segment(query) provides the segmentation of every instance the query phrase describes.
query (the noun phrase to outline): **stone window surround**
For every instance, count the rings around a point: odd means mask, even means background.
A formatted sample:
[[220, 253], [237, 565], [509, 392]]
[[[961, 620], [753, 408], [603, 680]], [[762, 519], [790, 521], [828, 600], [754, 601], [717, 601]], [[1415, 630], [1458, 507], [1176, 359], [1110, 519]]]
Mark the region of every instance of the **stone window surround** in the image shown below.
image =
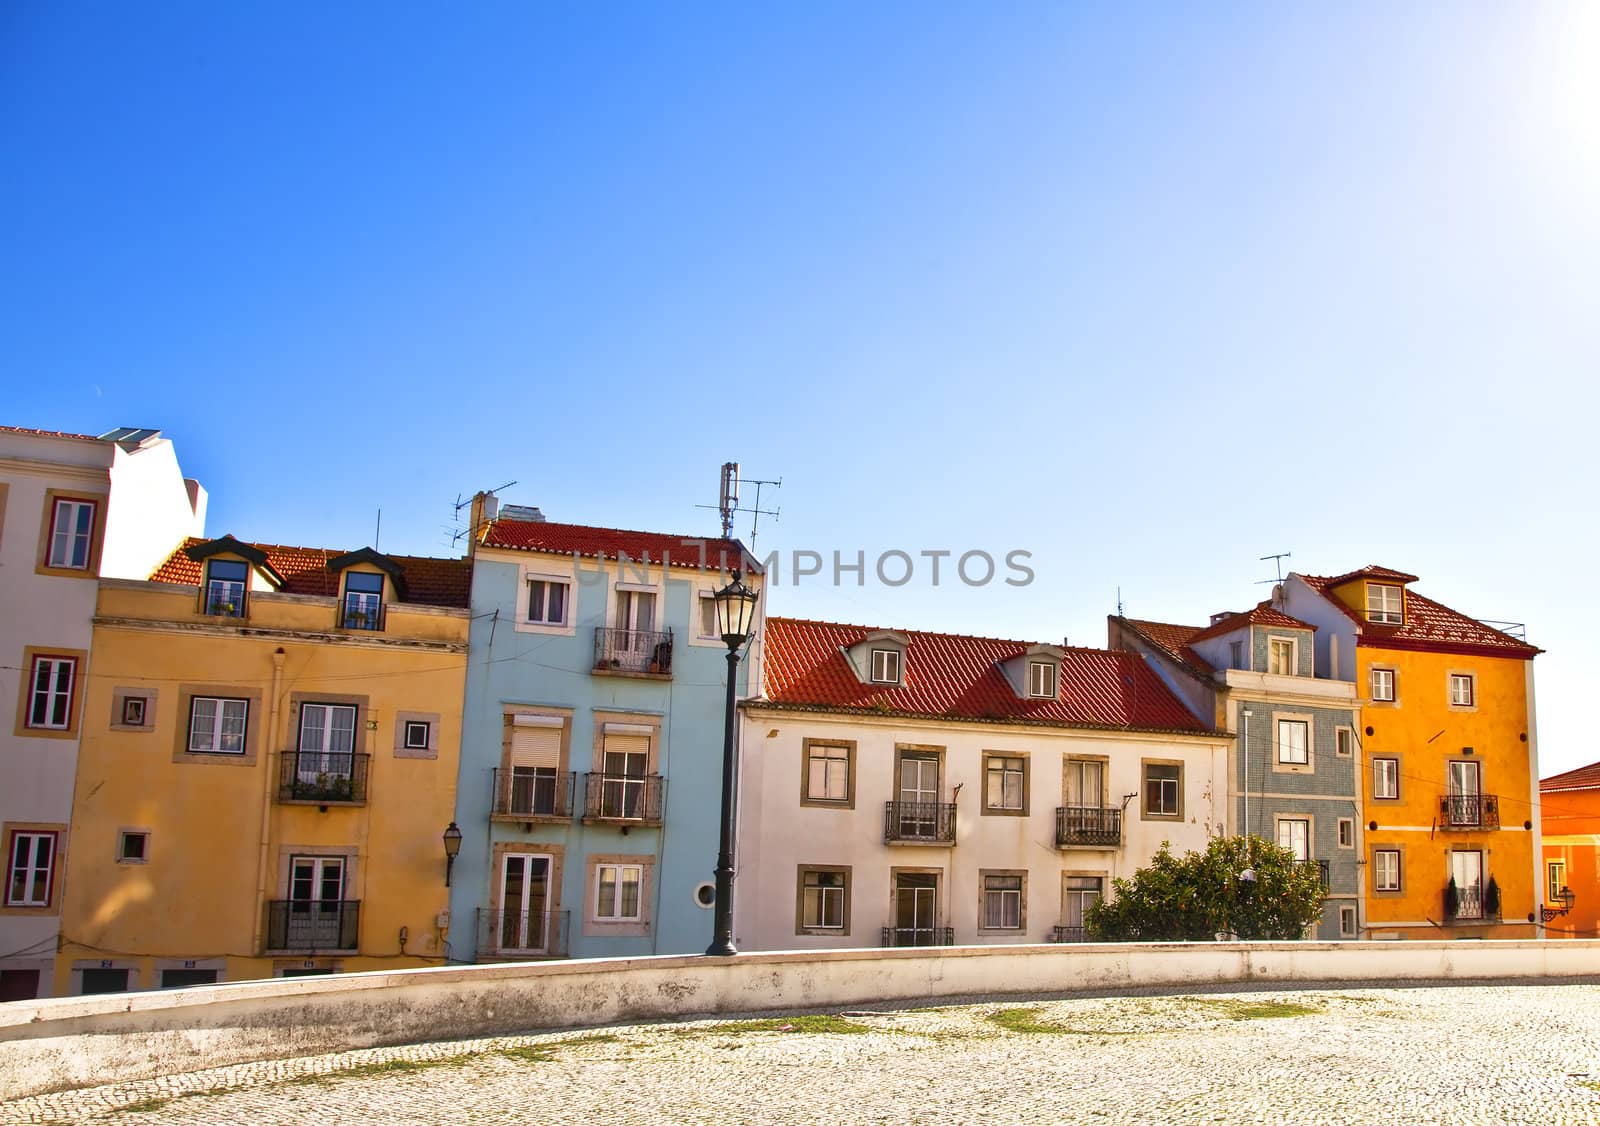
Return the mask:
[[[853, 867], [848, 865], [801, 863], [796, 865], [796, 897], [795, 934], [799, 936], [803, 935], [833, 937], [849, 937], [852, 932], [852, 913]], [[843, 876], [843, 928], [811, 927], [805, 926], [805, 876], [813, 872], [839, 874]]]
[[[1028, 871], [1024, 869], [983, 868], [978, 870], [976, 930], [978, 935], [1000, 936], [1005, 935], [1025, 935], [1028, 928]], [[989, 928], [984, 925], [986, 914], [986, 880], [988, 876], [1021, 877], [1019, 924], [1017, 928], [1001, 927]]]
[[[1142, 758], [1140, 766], [1140, 794], [1138, 799], [1141, 820], [1177, 822], [1184, 820], [1186, 807], [1185, 795], [1186, 765], [1183, 759], [1161, 758]], [[1146, 808], [1147, 796], [1147, 769], [1152, 766], [1175, 766], [1179, 768], [1177, 784], [1178, 810], [1174, 813], [1152, 813]]]
[[[803, 738], [801, 752], [800, 793], [800, 805], [827, 809], [850, 810], [855, 809], [857, 772], [857, 741], [844, 739]], [[811, 796], [809, 787], [811, 752], [814, 747], [842, 749], [846, 750], [847, 796], [843, 801]]]
[[[1291, 774], [1314, 774], [1316, 761], [1315, 742], [1315, 717], [1310, 713], [1283, 712], [1273, 711], [1270, 732], [1272, 743], [1272, 752], [1270, 758], [1273, 772]], [[1280, 726], [1281, 722], [1296, 722], [1305, 724], [1306, 734], [1306, 763], [1281, 762]]]
[[935, 917], [933, 926], [937, 928], [949, 925], [950, 910], [946, 898], [947, 878], [945, 869], [937, 866], [919, 865], [904, 865], [889, 867], [887, 886], [887, 918], [891, 927], [898, 927], [896, 885], [898, 876], [904, 874], [931, 875], [935, 877]]
[[[144, 865], [150, 863], [150, 849], [152, 830], [147, 826], [120, 826], [116, 832], [116, 846], [114, 855], [115, 863], [122, 865]], [[143, 855], [137, 858], [127, 858], [122, 855], [124, 837], [140, 835], [146, 839]]]
[[[415, 711], [396, 711], [394, 717], [394, 758], [438, 759], [441, 713], [426, 713]], [[406, 729], [409, 722], [422, 722], [428, 724], [427, 746], [423, 748], [414, 748], [406, 746]]]
[[[1032, 774], [1031, 767], [1031, 757], [1029, 752], [986, 749], [982, 752], [981, 766], [980, 815], [987, 816], [1027, 817], [1030, 811]], [[990, 806], [988, 788], [989, 766], [993, 759], [1019, 759], [1022, 764], [1022, 805], [1017, 809]]]
[[[45, 494], [35, 572], [41, 575], [85, 579], [97, 579], [99, 575], [109, 504], [109, 494], [85, 490], [49, 488]], [[81, 501], [95, 503], [96, 509], [86, 567], [81, 569], [50, 566], [48, 562], [53, 519], [56, 503], [61, 500]]]
[[1279, 844], [1278, 829], [1279, 823], [1283, 821], [1302, 821], [1307, 823], [1307, 833], [1306, 842], [1307, 854], [1306, 859], [1311, 860], [1317, 859], [1315, 847], [1316, 838], [1315, 817], [1313, 813], [1294, 811], [1273, 814], [1273, 832], [1272, 843]]
[[[1406, 876], [1405, 845], [1399, 842], [1387, 842], [1369, 847], [1369, 860], [1372, 874], [1371, 893], [1375, 898], [1401, 898], [1406, 892]], [[1378, 876], [1376, 857], [1379, 852], [1393, 852], [1397, 854], [1397, 887], [1392, 889], [1380, 889], [1377, 882]]]
[[[1365, 676], [1366, 698], [1361, 702], [1366, 706], [1382, 708], [1398, 708], [1402, 702], [1400, 670], [1398, 666], [1386, 663], [1373, 662], [1368, 664]], [[1372, 675], [1374, 671], [1385, 671], [1392, 674], [1392, 699], [1377, 699], [1372, 696]]]
[[[509, 854], [538, 856], [543, 855], [551, 858], [546, 912], [556, 917], [562, 911], [561, 884], [565, 860], [566, 845], [529, 841], [495, 841], [491, 848], [490, 885], [488, 903], [490, 912], [497, 914], [502, 910], [503, 876], [504, 857]], [[489, 944], [491, 950], [500, 949], [492, 933]]]
[[[109, 729], [113, 731], [136, 733], [152, 733], [155, 728], [156, 705], [159, 697], [159, 690], [154, 687], [131, 687], [119, 686], [113, 689], [113, 702], [110, 716]], [[123, 723], [124, 702], [130, 699], [144, 699], [144, 722], [141, 726]]]
[[[48, 646], [25, 646], [20, 660], [19, 693], [13, 734], [19, 738], [38, 738], [76, 740], [80, 735], [81, 714], [86, 694], [85, 683], [89, 655], [87, 650]], [[35, 661], [39, 658], [66, 658], [74, 661], [67, 727], [61, 729], [28, 726], [27, 721], [31, 706]]]
[[[178, 720], [175, 724], [175, 744], [172, 761], [178, 763], [230, 765], [253, 767], [259, 758], [262, 733], [267, 717], [263, 709], [264, 691], [257, 687], [195, 683], [181, 683], [177, 686], [178, 698]], [[190, 752], [188, 748], [192, 718], [193, 701], [197, 697], [240, 699], [247, 701], [247, 708], [244, 747], [242, 753]]]
[[649, 746], [645, 775], [649, 777], [660, 774], [661, 731], [664, 717], [659, 713], [643, 713], [598, 709], [592, 711], [593, 729], [592, 773], [604, 773], [605, 737], [606, 724], [619, 724], [648, 727], [652, 729], [647, 735]]
[[[1404, 792], [1402, 776], [1403, 772], [1403, 755], [1398, 752], [1386, 752], [1380, 755], [1376, 754], [1371, 757], [1372, 766], [1368, 773], [1368, 785], [1373, 801], [1384, 802], [1399, 802]], [[1395, 794], [1391, 797], [1377, 797], [1376, 790], [1377, 771], [1375, 764], [1380, 761], [1392, 761], [1395, 765]]]
[[946, 776], [946, 747], [938, 745], [905, 743], [896, 742], [895, 747], [895, 754], [893, 778], [893, 800], [901, 802], [902, 784], [902, 765], [907, 753], [913, 756], [924, 756], [936, 758], [938, 764], [937, 768], [936, 801], [943, 803], [945, 799], [944, 791]]
[[[583, 921], [583, 934], [587, 937], [616, 936], [644, 936], [649, 934], [652, 922], [651, 913], [654, 893], [656, 856], [652, 854], [620, 854], [598, 853], [585, 856], [584, 900], [582, 909]], [[612, 864], [641, 865], [640, 902], [641, 919], [615, 922], [596, 918], [595, 912], [598, 888], [598, 867]]]
[[[1447, 710], [1458, 713], [1473, 713], [1478, 711], [1478, 695], [1477, 674], [1473, 670], [1458, 668], [1448, 668], [1445, 674], [1445, 702]], [[1467, 704], [1458, 704], [1453, 701], [1452, 684], [1452, 677], [1466, 677], [1470, 684], [1471, 702]]]
[[62, 878], [66, 870], [69, 826], [65, 823], [51, 823], [24, 821], [8, 821], [0, 824], [0, 861], [6, 868], [7, 895], [9, 894], [10, 872], [14, 832], [51, 833], [56, 834], [51, 863], [49, 902], [42, 906], [7, 906], [4, 897], [0, 897], [0, 917], [19, 916], [49, 917], [61, 915], [62, 893]]
[[1349, 843], [1344, 843], [1336, 838], [1336, 847], [1349, 850], [1356, 848], [1356, 823], [1354, 817], [1338, 817], [1336, 824], [1341, 828], [1346, 825], [1350, 826]]

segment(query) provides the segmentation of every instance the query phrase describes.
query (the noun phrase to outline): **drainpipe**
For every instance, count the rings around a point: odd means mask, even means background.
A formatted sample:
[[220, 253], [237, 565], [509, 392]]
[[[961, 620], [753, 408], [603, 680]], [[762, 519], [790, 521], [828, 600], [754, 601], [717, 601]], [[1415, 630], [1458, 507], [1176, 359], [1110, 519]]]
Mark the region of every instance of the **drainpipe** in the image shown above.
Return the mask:
[[272, 748], [277, 746], [282, 675], [286, 654], [281, 646], [272, 653], [273, 666], [267, 723], [262, 734], [264, 745], [262, 756], [267, 761], [267, 773], [263, 786], [259, 825], [258, 866], [255, 900], [255, 914], [251, 946], [252, 955], [263, 950], [265, 914], [263, 910], [268, 886], [270, 863], [270, 827], [273, 786], [272, 768], [273, 756]]
[[1242, 754], [1244, 791], [1243, 814], [1243, 835], [1249, 836], [1249, 804], [1250, 782], [1248, 773], [1249, 763], [1249, 722], [1253, 713], [1248, 709], [1241, 709], [1241, 714], [1243, 718], [1243, 733]]

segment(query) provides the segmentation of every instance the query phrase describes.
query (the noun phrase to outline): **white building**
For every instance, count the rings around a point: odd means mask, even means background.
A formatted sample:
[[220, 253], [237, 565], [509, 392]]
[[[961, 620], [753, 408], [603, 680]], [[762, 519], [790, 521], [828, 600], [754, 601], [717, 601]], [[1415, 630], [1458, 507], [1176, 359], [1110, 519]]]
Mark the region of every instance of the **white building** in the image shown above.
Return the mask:
[[1137, 655], [1122, 652], [774, 618], [766, 624], [762, 648], [762, 695], [742, 704], [736, 941], [749, 949], [1042, 942], [1081, 940], [1083, 913], [1115, 878], [1130, 876], [1167, 841], [1181, 854], [1227, 831], [1229, 737], [1197, 719]]
[[99, 577], [146, 578], [184, 536], [203, 532], [207, 496], [197, 482], [183, 478], [171, 443], [154, 430], [119, 429], [99, 438], [0, 426], [0, 735], [0, 842], [6, 865], [5, 893], [0, 901], [0, 1001], [49, 995], [57, 938], [81, 718]]

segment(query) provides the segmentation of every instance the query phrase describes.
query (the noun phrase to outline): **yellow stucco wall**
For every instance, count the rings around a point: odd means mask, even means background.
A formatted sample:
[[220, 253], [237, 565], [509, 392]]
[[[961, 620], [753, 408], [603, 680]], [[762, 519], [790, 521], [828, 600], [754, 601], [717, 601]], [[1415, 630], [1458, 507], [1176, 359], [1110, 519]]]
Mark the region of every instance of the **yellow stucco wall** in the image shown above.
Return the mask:
[[[441, 834], [454, 815], [468, 612], [389, 604], [381, 633], [336, 629], [336, 599], [253, 594], [245, 623], [199, 616], [196, 588], [110, 582], [102, 584], [91, 658], [62, 913], [62, 945], [56, 969], [56, 993], [75, 992], [74, 965], [133, 969], [132, 988], [155, 988], [162, 967], [220, 968], [222, 981], [271, 976], [281, 968], [336, 967], [351, 971], [442, 963], [446, 937], [435, 924], [448, 905]], [[265, 900], [284, 900], [291, 853], [349, 856], [346, 898], [361, 901], [357, 952], [265, 953]], [[364, 805], [285, 804], [278, 799], [280, 754], [297, 746], [299, 705], [306, 700], [357, 704], [356, 751], [370, 754]], [[197, 757], [187, 753], [186, 685], [251, 698], [246, 755]], [[431, 716], [433, 758], [396, 751], [401, 712]], [[120, 700], [128, 693], [153, 693], [144, 730], [123, 727]], [[125, 830], [148, 831], [148, 857], [144, 863], [118, 862], [119, 835]]]
[[[1537, 783], [1530, 766], [1527, 661], [1493, 657], [1358, 647], [1362, 719], [1363, 798], [1369, 827], [1365, 835], [1366, 916], [1369, 932], [1390, 932], [1401, 938], [1479, 937], [1528, 938], [1534, 935], [1540, 896], [1535, 881], [1536, 840], [1527, 827], [1533, 818]], [[1441, 925], [1445, 887], [1450, 877], [1450, 853], [1457, 849], [1482, 851], [1484, 879], [1493, 876], [1501, 891], [1502, 925]], [[1453, 760], [1479, 762], [1481, 792], [1497, 798], [1500, 829], [1448, 828], [1439, 803], [1449, 792], [1449, 763]], [[1376, 892], [1373, 853], [1379, 848], [1401, 849], [1402, 888], [1399, 893]], [[1399, 800], [1380, 799], [1375, 796], [1373, 759], [1399, 759]], [[1396, 671], [1396, 700], [1392, 705], [1371, 700], [1371, 671], [1375, 666]], [[1474, 676], [1474, 703], [1469, 709], [1450, 705], [1449, 676], [1454, 673]]]

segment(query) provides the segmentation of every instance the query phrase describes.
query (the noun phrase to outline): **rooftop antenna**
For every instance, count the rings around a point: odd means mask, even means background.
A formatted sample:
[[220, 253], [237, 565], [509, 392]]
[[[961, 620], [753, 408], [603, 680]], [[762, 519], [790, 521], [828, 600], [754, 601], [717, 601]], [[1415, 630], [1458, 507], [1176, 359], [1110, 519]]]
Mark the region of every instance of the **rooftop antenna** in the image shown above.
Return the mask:
[[1117, 617], [1121, 618], [1125, 616], [1122, 596], [1120, 586], [1117, 586]]
[[[768, 510], [761, 508], [761, 491], [764, 486], [781, 487], [783, 480], [747, 479], [741, 481], [739, 462], [723, 463], [720, 472], [718, 505], [696, 505], [697, 508], [717, 508], [720, 514], [723, 539], [731, 537], [735, 513], [749, 513], [752, 517], [749, 543], [745, 546], [753, 552], [758, 531], [759, 515], [767, 515], [776, 520], [780, 515], [781, 509]], [[755, 484], [756, 490], [752, 507], [741, 507], [739, 503], [739, 491], [741, 484]]]
[[1282, 564], [1283, 559], [1292, 557], [1292, 552], [1283, 552], [1259, 557], [1259, 561], [1274, 560], [1276, 565], [1277, 577], [1273, 579], [1257, 580], [1255, 585], [1274, 584], [1281, 584], [1283, 579]]
[[[457, 500], [454, 505], [454, 521], [452, 526], [457, 528], [452, 534], [450, 542], [453, 548], [464, 536], [476, 533], [477, 529], [471, 527], [464, 529], [458, 528], [461, 510], [470, 506], [477, 494], [464, 498], [458, 493]], [[493, 489], [485, 490], [486, 494], [496, 494], [516, 484], [517, 480], [511, 480]]]
[[379, 550], [379, 545], [381, 537], [381, 506], [377, 511], [377, 519], [373, 547], [375, 551]]

